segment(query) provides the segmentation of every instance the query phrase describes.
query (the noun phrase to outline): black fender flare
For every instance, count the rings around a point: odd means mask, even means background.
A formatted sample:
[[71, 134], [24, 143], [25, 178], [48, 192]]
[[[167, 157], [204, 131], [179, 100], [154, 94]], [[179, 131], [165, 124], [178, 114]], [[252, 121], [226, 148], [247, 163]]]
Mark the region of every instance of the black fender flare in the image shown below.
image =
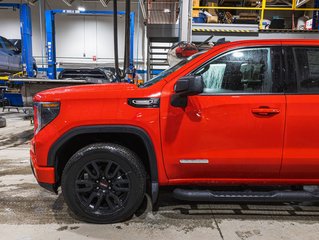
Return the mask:
[[92, 125], [88, 126], [82, 126], [74, 128], [68, 131], [55, 141], [50, 148], [48, 155], [47, 162], [47, 166], [53, 167], [56, 169], [57, 164], [56, 155], [59, 149], [67, 142], [74, 137], [82, 134], [99, 133], [125, 133], [134, 134], [140, 137], [145, 145], [147, 150], [148, 157], [150, 168], [151, 185], [152, 197], [153, 204], [157, 201], [159, 188], [158, 183], [158, 176], [157, 161], [155, 152], [153, 144], [147, 132], [141, 128], [133, 126], [127, 125]]

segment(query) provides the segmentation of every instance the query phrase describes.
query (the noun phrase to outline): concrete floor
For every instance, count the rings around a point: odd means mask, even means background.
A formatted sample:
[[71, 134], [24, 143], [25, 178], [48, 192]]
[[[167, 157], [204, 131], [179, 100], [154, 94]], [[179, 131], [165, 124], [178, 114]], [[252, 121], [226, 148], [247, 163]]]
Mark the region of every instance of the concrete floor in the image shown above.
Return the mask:
[[28, 153], [28, 142], [32, 133], [32, 127], [29, 121], [22, 120], [22, 115], [13, 110], [10, 112], [0, 113], [0, 115], [7, 118], [7, 128], [0, 128], [0, 239], [77, 239], [107, 239], [111, 240], [124, 239], [168, 239], [177, 240], [198, 239], [203, 240], [207, 239], [244, 240], [263, 239], [267, 240], [278, 239], [315, 240], [319, 239], [319, 206], [296, 205], [282, 204], [272, 205], [262, 204], [256, 205], [250, 204], [246, 205], [228, 204], [189, 204], [173, 200], [168, 190], [161, 192], [158, 208], [154, 211], [148, 211], [140, 210], [137, 216], [126, 222], [112, 225], [98, 225], [82, 223], [74, 219], [64, 203], [62, 195], [54, 195], [38, 186], [31, 172]]

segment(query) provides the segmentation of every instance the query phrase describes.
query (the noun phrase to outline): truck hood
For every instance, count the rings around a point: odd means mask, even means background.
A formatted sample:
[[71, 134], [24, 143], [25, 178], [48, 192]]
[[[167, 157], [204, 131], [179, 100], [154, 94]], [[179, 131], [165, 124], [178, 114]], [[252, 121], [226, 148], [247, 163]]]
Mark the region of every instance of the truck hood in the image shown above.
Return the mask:
[[110, 84], [89, 84], [85, 85], [73, 86], [62, 87], [46, 90], [36, 94], [34, 97], [34, 102], [56, 101], [76, 99], [76, 100], [91, 99], [119, 98], [125, 94], [125, 96], [129, 96], [140, 89], [134, 84], [122, 83], [112, 83]]

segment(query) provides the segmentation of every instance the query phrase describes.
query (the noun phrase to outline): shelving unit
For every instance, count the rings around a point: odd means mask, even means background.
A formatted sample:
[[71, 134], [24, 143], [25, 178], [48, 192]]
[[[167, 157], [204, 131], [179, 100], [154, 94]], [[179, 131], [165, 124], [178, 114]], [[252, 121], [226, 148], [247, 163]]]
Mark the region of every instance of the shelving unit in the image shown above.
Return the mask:
[[311, 8], [301, 7], [303, 6], [309, 1], [307, 0], [292, 0], [291, 4], [286, 6], [275, 7], [271, 6], [267, 6], [267, 0], [261, 0], [261, 4], [260, 4], [255, 7], [240, 7], [236, 6], [232, 7], [224, 6], [203, 6], [193, 7], [193, 10], [207, 9], [224, 10], [230, 10], [255, 11], [259, 11], [260, 20], [259, 23], [259, 29], [263, 28], [262, 27], [262, 22], [264, 18], [266, 10], [267, 11], [289, 11], [293, 12], [298, 11], [313, 11], [318, 12], [319, 10], [319, 4], [318, 2], [319, 0], [315, 0], [315, 7]]

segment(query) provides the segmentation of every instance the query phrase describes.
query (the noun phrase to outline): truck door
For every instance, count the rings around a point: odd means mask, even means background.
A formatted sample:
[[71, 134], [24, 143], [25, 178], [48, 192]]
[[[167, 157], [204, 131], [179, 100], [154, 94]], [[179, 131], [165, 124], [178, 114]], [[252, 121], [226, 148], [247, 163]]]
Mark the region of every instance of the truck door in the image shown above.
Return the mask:
[[285, 97], [283, 93], [281, 74], [281, 48], [262, 47], [233, 50], [216, 57], [199, 67], [191, 74], [202, 75], [205, 85], [204, 93], [188, 98], [188, 106], [184, 109], [171, 106], [169, 99], [173, 91], [174, 85], [167, 84], [163, 92], [171, 93], [161, 99], [161, 128], [164, 159], [167, 175], [172, 181], [185, 179], [203, 181], [218, 179], [248, 179], [257, 178], [262, 179], [279, 177], [282, 158], [285, 117]]
[[285, 57], [287, 66], [286, 77], [290, 87], [287, 91], [287, 111], [285, 141], [281, 177], [291, 179], [319, 179], [319, 91], [319, 47], [304, 47], [287, 47]]

